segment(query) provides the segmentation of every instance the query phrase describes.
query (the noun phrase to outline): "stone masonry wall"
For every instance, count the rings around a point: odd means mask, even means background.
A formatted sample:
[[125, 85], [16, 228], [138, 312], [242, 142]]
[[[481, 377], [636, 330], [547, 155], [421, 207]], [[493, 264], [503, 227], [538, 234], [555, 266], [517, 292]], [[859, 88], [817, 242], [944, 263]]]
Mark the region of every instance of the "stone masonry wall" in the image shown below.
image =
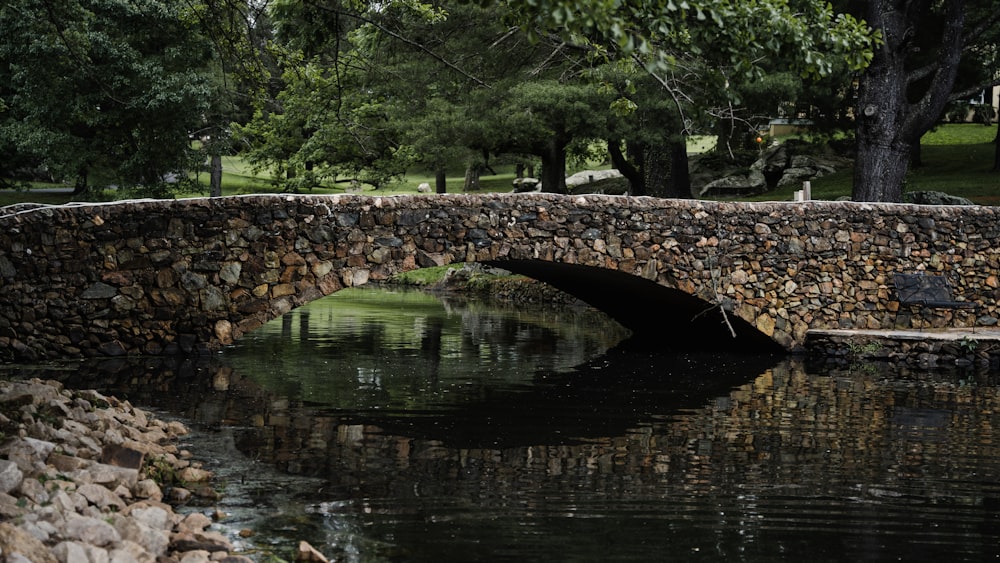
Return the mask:
[[[817, 202], [795, 203], [731, 203], [610, 196], [565, 196], [550, 194], [490, 194], [376, 197], [263, 195], [189, 200], [143, 200], [118, 203], [0, 210], [0, 359], [5, 361], [44, 358], [205, 352], [220, 347], [293, 308], [346, 287], [384, 279], [399, 271], [454, 262], [525, 260], [582, 265], [625, 272], [698, 297], [745, 320], [788, 350], [800, 350], [808, 328], [886, 328], [892, 326], [895, 309], [890, 272], [923, 270], [949, 275], [958, 294], [983, 302], [982, 324], [995, 323], [1000, 264], [1000, 222], [995, 208]], [[898, 323], [909, 325], [971, 324], [972, 318], [951, 319], [951, 311], [912, 315], [902, 310]]]

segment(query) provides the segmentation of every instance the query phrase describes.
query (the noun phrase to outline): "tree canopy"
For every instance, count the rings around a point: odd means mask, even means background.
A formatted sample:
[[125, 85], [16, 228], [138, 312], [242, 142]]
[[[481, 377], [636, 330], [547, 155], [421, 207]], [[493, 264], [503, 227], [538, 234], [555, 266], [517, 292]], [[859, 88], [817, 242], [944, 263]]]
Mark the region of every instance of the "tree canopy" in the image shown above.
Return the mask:
[[[42, 170], [56, 179], [150, 187], [202, 165], [206, 153], [195, 150], [194, 137], [213, 158], [231, 148], [227, 135], [235, 129], [250, 161], [280, 173], [288, 190], [351, 179], [380, 187], [415, 166], [435, 171], [442, 191], [445, 171], [459, 164], [470, 170], [488, 167], [494, 159], [541, 163], [545, 189], [561, 192], [568, 154], [606, 144], [609, 159], [629, 177], [634, 192], [688, 198], [685, 137], [693, 132], [720, 133], [722, 147], [738, 146], [781, 101], [807, 98], [838, 116], [856, 117], [858, 146], [855, 199], [898, 201], [907, 163], [923, 133], [940, 119], [948, 105], [1000, 81], [997, 44], [1000, 16], [991, 0], [838, 0], [832, 3], [805, 0], [518, 0], [366, 2], [362, 0], [65, 0], [9, 0], [0, 9], [0, 135], [1, 177], [16, 169]], [[843, 101], [856, 75], [858, 106], [853, 113], [831, 108]]]
[[60, 3], [40, 0], [8, 0], [0, 8], [0, 101], [0, 138], [5, 149], [19, 154], [18, 166], [33, 166], [60, 180], [74, 180], [81, 189], [94, 179], [123, 186], [161, 187], [170, 172], [179, 174], [198, 163], [189, 138], [202, 124], [215, 90], [208, 70], [214, 53], [199, 31], [188, 2], [177, 0], [150, 0], [139, 3], [123, 0], [68, 0]]

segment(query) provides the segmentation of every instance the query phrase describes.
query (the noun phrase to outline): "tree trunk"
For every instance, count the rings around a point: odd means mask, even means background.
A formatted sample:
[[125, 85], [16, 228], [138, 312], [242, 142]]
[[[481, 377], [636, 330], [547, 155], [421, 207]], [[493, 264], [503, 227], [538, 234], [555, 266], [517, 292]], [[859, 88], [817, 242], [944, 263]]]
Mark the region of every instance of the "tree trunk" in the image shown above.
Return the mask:
[[909, 146], [883, 146], [873, 145], [862, 148], [862, 143], [859, 137], [857, 154], [855, 158], [854, 183], [852, 198], [855, 201], [880, 202], [902, 202], [902, 196], [911, 150]]
[[566, 163], [566, 157], [565, 144], [555, 138], [551, 138], [547, 143], [541, 155], [542, 164], [541, 177], [542, 190], [546, 192], [557, 193], [563, 194], [567, 192], [565, 181]]
[[669, 151], [665, 150], [661, 147], [647, 147], [644, 153], [643, 162], [644, 160], [644, 181], [648, 195], [658, 197], [668, 197], [670, 178], [671, 159]]
[[995, 151], [994, 158], [994, 162], [993, 171], [1000, 172], [1000, 121], [998, 119], [997, 134], [994, 140]]
[[472, 191], [478, 191], [479, 187], [480, 171], [479, 165], [469, 164], [466, 169], [463, 188], [463, 191], [467, 192]]
[[641, 167], [641, 162], [638, 166], [633, 164], [626, 156], [621, 149], [620, 144], [617, 140], [612, 139], [607, 141], [608, 148], [614, 168], [618, 170], [629, 182], [629, 195], [638, 196], [646, 195], [645, 179]]
[[675, 198], [688, 199], [692, 198], [691, 182], [688, 157], [687, 154], [687, 144], [685, 136], [678, 140], [669, 142], [670, 160], [670, 174], [668, 178], [667, 189], [667, 197]]
[[859, 79], [856, 129], [857, 147], [852, 198], [856, 201], [897, 202], [902, 201], [903, 188], [913, 148], [941, 115], [952, 91], [964, 43], [962, 35], [964, 24], [964, 0], [943, 0], [940, 16], [943, 24], [937, 56], [939, 66], [922, 92], [911, 92], [906, 89], [912, 81], [907, 69], [907, 56], [913, 52], [913, 30], [920, 18], [927, 17], [931, 3], [922, 4], [922, 9], [910, 7], [906, 0], [870, 0], [866, 5], [866, 20], [883, 35], [883, 44], [876, 47], [872, 62]]
[[435, 171], [435, 183], [436, 193], [441, 194], [446, 193], [446, 170], [442, 168]]
[[88, 175], [87, 170], [81, 170], [77, 176], [74, 184], [74, 188], [71, 195], [78, 196], [83, 195], [89, 192]]
[[217, 154], [211, 155], [210, 168], [210, 197], [218, 197], [222, 196], [222, 188], [221, 184], [222, 180], [222, 173], [223, 169], [222, 164], [221, 155]]
[[668, 140], [664, 148], [647, 150], [644, 158], [646, 183], [650, 194], [658, 197], [688, 199], [692, 198], [691, 183], [685, 138], [681, 136], [679, 140]]

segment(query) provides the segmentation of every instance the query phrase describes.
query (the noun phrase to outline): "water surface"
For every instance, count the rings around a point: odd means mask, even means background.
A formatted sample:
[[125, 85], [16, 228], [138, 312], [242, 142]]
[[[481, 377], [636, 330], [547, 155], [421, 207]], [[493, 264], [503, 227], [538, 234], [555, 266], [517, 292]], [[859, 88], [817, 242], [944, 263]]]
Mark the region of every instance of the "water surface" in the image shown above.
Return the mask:
[[630, 348], [620, 327], [587, 310], [534, 311], [446, 300], [420, 293], [380, 289], [344, 291], [288, 314], [207, 362], [106, 362], [99, 368], [48, 373], [75, 385], [80, 379], [192, 423], [198, 431], [190, 446], [224, 481], [229, 531], [253, 527], [259, 534], [247, 543], [287, 554], [304, 538], [332, 559], [347, 561], [982, 561], [1000, 556], [1000, 387], [994, 376], [967, 371], [912, 372], [874, 363], [832, 368], [785, 358], [728, 356], [723, 352], [709, 356]]

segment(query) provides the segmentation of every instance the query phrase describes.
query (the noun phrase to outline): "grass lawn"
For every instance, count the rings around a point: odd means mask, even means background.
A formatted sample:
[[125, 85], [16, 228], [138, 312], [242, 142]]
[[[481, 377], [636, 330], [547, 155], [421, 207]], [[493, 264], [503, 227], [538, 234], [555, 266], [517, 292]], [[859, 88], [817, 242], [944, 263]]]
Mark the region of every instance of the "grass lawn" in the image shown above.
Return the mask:
[[[979, 124], [947, 124], [926, 133], [922, 140], [922, 166], [910, 169], [904, 191], [938, 191], [965, 198], [982, 205], [1000, 205], [1000, 173], [992, 171], [995, 149], [993, 142], [997, 132], [997, 125], [987, 126]], [[811, 181], [812, 199], [831, 200], [852, 195], [853, 170], [848, 169]], [[801, 186], [786, 186], [774, 191], [746, 198], [753, 201], [789, 201]]]
[[[910, 171], [905, 190], [909, 191], [926, 190], [938, 191], [967, 198], [981, 205], [1000, 205], [1000, 173], [992, 172], [994, 148], [992, 143], [998, 127], [976, 124], [947, 124], [927, 133], [922, 140], [923, 166]], [[267, 176], [254, 174], [239, 157], [223, 157], [223, 195], [276, 192], [276, 188]], [[37, 184], [32, 191], [0, 190], [0, 206], [23, 202], [59, 204], [71, 201], [71, 195], [65, 186]], [[845, 170], [810, 182], [813, 199], [831, 200], [850, 196], [853, 171]], [[366, 194], [385, 194], [416, 193], [418, 184], [425, 182], [434, 187], [434, 176], [426, 172], [414, 171], [398, 184], [375, 191], [365, 190]], [[497, 167], [498, 174], [480, 177], [480, 192], [509, 192], [515, 175], [512, 167]], [[787, 186], [780, 189], [746, 199], [754, 201], [790, 201], [799, 186]], [[447, 192], [460, 194], [464, 181], [460, 170], [447, 177]], [[691, 151], [698, 152], [710, 147], [714, 143], [710, 138], [692, 139]], [[198, 179], [206, 187], [201, 192], [184, 194], [180, 197], [196, 197], [208, 195], [208, 173], [202, 173]], [[324, 194], [344, 193], [344, 186], [339, 184], [333, 187], [316, 189], [305, 193]]]

